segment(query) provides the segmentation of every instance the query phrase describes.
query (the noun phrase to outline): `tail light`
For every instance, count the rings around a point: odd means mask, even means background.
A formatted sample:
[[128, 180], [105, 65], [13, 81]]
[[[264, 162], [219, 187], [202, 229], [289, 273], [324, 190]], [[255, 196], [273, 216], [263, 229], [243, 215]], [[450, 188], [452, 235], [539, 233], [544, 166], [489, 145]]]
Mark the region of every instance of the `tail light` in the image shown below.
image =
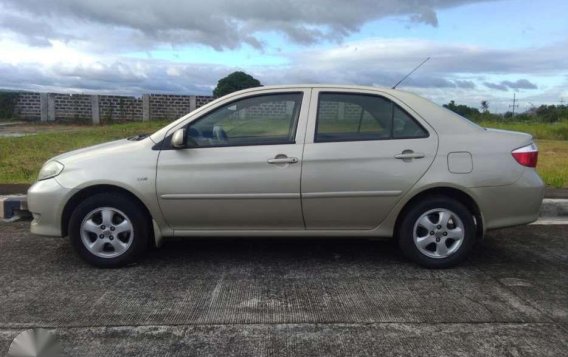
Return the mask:
[[538, 154], [538, 148], [534, 143], [530, 143], [532, 144], [517, 149], [512, 151], [512, 155], [519, 164], [523, 166], [529, 167], [533, 167], [533, 168], [537, 166]]

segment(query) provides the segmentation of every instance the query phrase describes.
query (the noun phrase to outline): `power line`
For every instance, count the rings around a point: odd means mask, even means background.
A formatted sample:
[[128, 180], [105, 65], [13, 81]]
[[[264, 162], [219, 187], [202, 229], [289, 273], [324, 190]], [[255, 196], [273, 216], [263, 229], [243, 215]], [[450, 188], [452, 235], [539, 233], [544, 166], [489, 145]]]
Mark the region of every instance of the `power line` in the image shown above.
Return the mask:
[[531, 102], [527, 102], [530, 104], [531, 108], [535, 108], [536, 106]]

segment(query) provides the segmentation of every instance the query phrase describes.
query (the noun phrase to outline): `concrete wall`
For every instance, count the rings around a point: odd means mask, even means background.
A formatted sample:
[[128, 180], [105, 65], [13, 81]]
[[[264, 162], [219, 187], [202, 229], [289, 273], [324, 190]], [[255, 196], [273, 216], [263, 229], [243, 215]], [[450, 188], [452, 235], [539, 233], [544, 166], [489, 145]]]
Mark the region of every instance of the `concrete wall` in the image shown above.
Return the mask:
[[54, 113], [54, 117], [59, 120], [68, 122], [69, 121], [88, 121], [91, 117], [91, 100], [89, 95], [73, 94], [75, 95], [59, 94], [50, 94], [47, 98], [53, 98], [54, 108], [53, 106]]
[[[213, 96], [200, 96], [157, 94], [146, 94], [141, 97], [125, 96], [46, 93], [20, 92], [15, 107], [15, 116], [21, 120], [36, 121], [58, 121], [83, 123], [87, 122], [96, 124], [119, 121], [174, 120], [214, 100]], [[287, 103], [266, 103], [247, 110], [248, 115], [263, 117], [284, 118], [292, 112], [293, 102]], [[335, 114], [337, 110], [337, 103], [330, 103], [327, 111]], [[349, 112], [349, 108], [343, 111]]]
[[[143, 112], [142, 99], [140, 98], [124, 96], [113, 96], [99, 95], [99, 108], [100, 118], [103, 122], [116, 121], [137, 121], [142, 120]], [[151, 118], [155, 120], [160, 118]]]
[[190, 96], [171, 95], [151, 94], [149, 96], [149, 104], [150, 118], [155, 119], [167, 119], [171, 120], [176, 119], [188, 113], [192, 110], [190, 106]]
[[19, 96], [15, 106], [15, 111], [17, 116], [21, 118], [25, 118], [28, 120], [41, 120], [41, 104], [40, 93], [26, 92], [21, 92]]
[[141, 97], [125, 96], [69, 94], [20, 92], [15, 107], [15, 116], [21, 120], [40, 121], [91, 122], [95, 124], [114, 121], [132, 121], [166, 119], [174, 120], [214, 100], [212, 96], [169, 95], [157, 94], [148, 94]]

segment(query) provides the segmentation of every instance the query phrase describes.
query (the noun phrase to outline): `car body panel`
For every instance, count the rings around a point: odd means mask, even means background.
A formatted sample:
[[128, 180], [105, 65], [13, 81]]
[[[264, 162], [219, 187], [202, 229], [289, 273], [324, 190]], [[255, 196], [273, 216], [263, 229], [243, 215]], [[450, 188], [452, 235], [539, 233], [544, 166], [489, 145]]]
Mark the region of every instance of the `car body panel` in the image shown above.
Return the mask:
[[[450, 188], [458, 190], [470, 197], [479, 208], [484, 230], [532, 222], [536, 219], [545, 187], [534, 169], [519, 165], [511, 155], [511, 151], [532, 142], [531, 136], [527, 134], [484, 129], [414, 94], [402, 91], [368, 87], [325, 85], [263, 87], [237, 92], [216, 100], [183, 117], [144, 139], [137, 141], [121, 140], [68, 153], [55, 157], [66, 167], [56, 178], [36, 182], [28, 192], [30, 210], [42, 217], [31, 225], [34, 233], [57, 236], [62, 234], [62, 213], [66, 204], [78, 191], [98, 185], [110, 185], [129, 191], [145, 205], [153, 218], [158, 236], [363, 236], [367, 237], [392, 236], [399, 214], [414, 197], [431, 189]], [[304, 95], [295, 144], [278, 145], [179, 150], [167, 150], [168, 137], [176, 130], [216, 108], [237, 99], [260, 94], [303, 91]], [[403, 108], [426, 128], [430, 135], [427, 140], [411, 139], [400, 145], [393, 140], [365, 142], [314, 143], [316, 99], [319, 91], [336, 91], [375, 94], [389, 98]], [[398, 160], [392, 161], [391, 156], [405, 149], [410, 144], [410, 149], [424, 151], [427, 156], [414, 167]], [[281, 153], [297, 156], [300, 161], [287, 167], [263, 166], [263, 161]], [[161, 182], [159, 164], [170, 171], [172, 179]], [[194, 166], [191, 171], [175, 163], [193, 159]], [[193, 200], [192, 208], [179, 204], [184, 195]], [[266, 220], [264, 225], [250, 218], [259, 215]], [[223, 180], [212, 179], [214, 172], [222, 173]], [[197, 225], [191, 225], [192, 216], [202, 222]], [[214, 224], [220, 215], [224, 217], [223, 224]], [[371, 154], [372, 150], [380, 151], [380, 155]], [[308, 223], [307, 230], [302, 219]]]
[[71, 196], [73, 191], [60, 185], [56, 178], [49, 178], [51, 179], [42, 180], [35, 183], [28, 189], [27, 200], [28, 210], [33, 214], [33, 220], [30, 227], [32, 233], [40, 235], [51, 236], [62, 236], [61, 221], [62, 213], [65, 205]]
[[[293, 90], [270, 91], [270, 94], [302, 93], [302, 103], [298, 116], [294, 144], [188, 148], [177, 150], [162, 150], [159, 156], [157, 174], [157, 193], [163, 214], [171, 226], [176, 230], [229, 229], [304, 229], [300, 192], [301, 163], [303, 151], [303, 146], [311, 89]], [[283, 156], [297, 159], [296, 163], [271, 165], [268, 160]], [[200, 115], [180, 123], [183, 126], [200, 119]], [[219, 107], [232, 103], [232, 99], [227, 101], [219, 101]], [[171, 130], [176, 131], [179, 126]]]
[[[328, 142], [314, 142], [319, 97], [321, 93], [359, 94], [383, 97], [393, 101], [407, 111], [410, 109], [390, 95], [373, 91], [327, 87], [312, 90], [312, 102], [302, 165], [302, 202], [306, 228], [311, 230], [332, 229], [372, 229], [378, 226], [388, 214], [394, 206], [427, 170], [435, 156], [438, 143], [436, 132], [425, 122], [419, 118], [415, 118], [429, 133], [427, 138]], [[424, 154], [423, 158], [406, 160], [396, 159], [395, 155], [399, 154], [406, 150]]]
[[484, 226], [486, 230], [496, 229], [523, 224], [537, 220], [544, 195], [544, 186], [543, 182], [534, 169], [526, 168], [518, 180], [511, 184], [502, 186], [476, 187], [471, 189], [472, 195], [475, 199], [484, 217]]
[[302, 144], [292, 144], [290, 145], [278, 145], [184, 149], [180, 150], [165, 150], [160, 154], [157, 173], [157, 193], [162, 211], [168, 223], [175, 229], [270, 229], [271, 227], [281, 229], [304, 229], [300, 196], [300, 163], [279, 165], [268, 164], [266, 160], [282, 155], [298, 158], [302, 156]]
[[[429, 138], [419, 140], [402, 148], [400, 143], [393, 140], [381, 142], [373, 141], [306, 144], [304, 155], [302, 174], [302, 196], [305, 221], [307, 229], [371, 229], [379, 225], [396, 203], [415, 183], [427, 169], [433, 158], [431, 149], [435, 149], [435, 141]], [[404, 161], [393, 158], [406, 148], [426, 154], [426, 158]]]
[[[55, 179], [65, 193], [64, 195], [58, 195], [54, 192], [49, 201], [52, 206], [58, 208], [58, 219], [53, 221], [58, 227], [49, 230], [60, 233], [51, 235], [60, 235], [63, 230], [61, 226], [61, 215], [66, 204], [75, 194], [84, 189], [101, 185], [112, 186], [123, 189], [134, 195], [143, 202], [164, 235], [174, 234], [164, 220], [157, 201], [155, 187], [156, 164], [159, 151], [152, 150], [155, 143], [147, 137], [139, 141], [134, 141], [125, 139], [94, 146], [57, 156], [51, 160], [56, 160], [64, 164], [65, 168]], [[36, 192], [45, 190], [45, 182], [51, 179], [36, 182], [28, 191], [29, 208], [32, 213], [40, 210]]]

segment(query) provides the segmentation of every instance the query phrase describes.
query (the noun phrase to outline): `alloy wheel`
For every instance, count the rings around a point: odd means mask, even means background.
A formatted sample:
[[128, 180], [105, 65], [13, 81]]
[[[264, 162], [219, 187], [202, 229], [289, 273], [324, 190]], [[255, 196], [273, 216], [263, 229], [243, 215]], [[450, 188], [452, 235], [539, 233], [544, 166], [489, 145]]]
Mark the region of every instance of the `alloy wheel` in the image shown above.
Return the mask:
[[80, 229], [81, 241], [89, 252], [101, 258], [114, 258], [119, 256], [126, 252], [133, 242], [134, 236], [133, 226], [128, 216], [118, 209], [109, 207], [102, 207], [89, 212], [82, 221]]
[[444, 208], [436, 208], [428, 211], [422, 214], [416, 221], [413, 230], [413, 242], [421, 253], [431, 258], [439, 259], [446, 258], [457, 252], [464, 241], [465, 233], [464, 225], [461, 219], [452, 211]]

